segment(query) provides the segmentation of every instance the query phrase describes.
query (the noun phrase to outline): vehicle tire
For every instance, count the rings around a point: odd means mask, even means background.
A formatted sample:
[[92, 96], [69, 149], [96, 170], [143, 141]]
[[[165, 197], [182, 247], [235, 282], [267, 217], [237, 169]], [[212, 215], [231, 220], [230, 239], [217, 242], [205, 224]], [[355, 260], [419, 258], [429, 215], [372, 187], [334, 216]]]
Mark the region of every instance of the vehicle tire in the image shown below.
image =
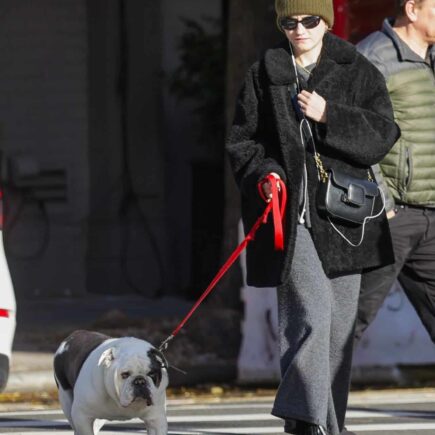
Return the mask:
[[5, 388], [8, 380], [9, 374], [9, 359], [6, 355], [0, 354], [0, 392], [2, 392]]

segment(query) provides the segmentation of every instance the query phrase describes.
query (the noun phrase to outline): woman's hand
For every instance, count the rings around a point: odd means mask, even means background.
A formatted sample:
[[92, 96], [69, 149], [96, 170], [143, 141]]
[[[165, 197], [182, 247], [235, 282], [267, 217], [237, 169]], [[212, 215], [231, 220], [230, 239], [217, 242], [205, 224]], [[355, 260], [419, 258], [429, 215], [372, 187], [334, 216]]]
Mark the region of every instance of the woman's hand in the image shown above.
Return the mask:
[[303, 90], [298, 96], [298, 101], [302, 111], [304, 115], [313, 120], [322, 123], [326, 123], [327, 118], [326, 115], [326, 103], [325, 99], [315, 92], [311, 93], [305, 90]]
[[[270, 202], [272, 198], [272, 188], [271, 183], [267, 180], [262, 184], [261, 188], [262, 186], [263, 193], [268, 202]], [[276, 173], [273, 172], [267, 175], [272, 175], [276, 180], [280, 180], [280, 176]], [[277, 184], [278, 191], [280, 191], [280, 186], [281, 185]]]

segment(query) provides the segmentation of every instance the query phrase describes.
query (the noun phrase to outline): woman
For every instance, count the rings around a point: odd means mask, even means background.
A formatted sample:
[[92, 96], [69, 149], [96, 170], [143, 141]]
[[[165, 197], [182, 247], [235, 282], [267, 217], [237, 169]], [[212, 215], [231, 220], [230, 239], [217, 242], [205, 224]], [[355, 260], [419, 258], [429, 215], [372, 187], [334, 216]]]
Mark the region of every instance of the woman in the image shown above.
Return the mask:
[[[332, 0], [275, 0], [278, 26], [287, 38], [278, 47], [267, 50], [263, 59], [253, 65], [248, 72], [237, 103], [235, 118], [226, 147], [242, 196], [242, 212], [245, 230], [249, 230], [264, 209], [265, 204], [256, 187], [269, 173], [284, 181], [289, 195], [285, 225], [285, 248], [283, 252], [274, 251], [272, 222], [262, 226], [247, 251], [248, 283], [256, 287], [278, 286], [278, 304], [282, 379], [276, 397], [272, 413], [285, 420], [285, 432], [295, 434], [324, 434], [337, 435], [343, 431], [350, 379], [353, 333], [362, 268], [392, 263], [391, 241], [385, 214], [367, 223], [362, 243], [357, 247], [362, 231], [362, 227], [340, 223], [334, 224], [318, 210], [316, 199], [319, 179], [312, 148], [300, 130], [300, 121], [303, 116], [310, 121], [317, 151], [325, 168], [331, 168], [365, 179], [369, 168], [383, 158], [401, 134], [393, 119], [393, 113], [383, 77], [352, 45], [327, 32], [334, 20]], [[270, 185], [266, 181], [261, 185], [265, 195], [271, 197]], [[297, 82], [304, 90], [297, 89]]]

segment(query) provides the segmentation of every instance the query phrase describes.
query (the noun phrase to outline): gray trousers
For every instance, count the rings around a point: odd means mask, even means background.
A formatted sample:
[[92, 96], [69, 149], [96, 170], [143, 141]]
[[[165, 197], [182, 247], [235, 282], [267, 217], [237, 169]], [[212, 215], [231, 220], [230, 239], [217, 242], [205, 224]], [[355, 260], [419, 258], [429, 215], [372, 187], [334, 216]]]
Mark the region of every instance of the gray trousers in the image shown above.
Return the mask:
[[342, 276], [331, 279], [325, 275], [308, 229], [298, 224], [295, 253], [288, 281], [278, 288], [278, 307], [282, 379], [277, 392], [272, 414], [286, 420], [286, 428], [290, 427], [293, 421], [302, 421], [323, 426], [332, 435], [337, 435], [343, 429], [349, 391], [354, 327], [357, 310], [360, 281], [360, 274]]

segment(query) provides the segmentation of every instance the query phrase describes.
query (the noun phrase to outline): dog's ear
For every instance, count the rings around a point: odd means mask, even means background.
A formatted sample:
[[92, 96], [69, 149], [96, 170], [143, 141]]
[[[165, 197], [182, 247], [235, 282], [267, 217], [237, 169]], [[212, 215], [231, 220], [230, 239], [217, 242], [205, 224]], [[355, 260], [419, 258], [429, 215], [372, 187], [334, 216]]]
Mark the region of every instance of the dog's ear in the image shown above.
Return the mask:
[[162, 352], [155, 348], [153, 348], [149, 350], [149, 352], [150, 356], [154, 358], [159, 364], [161, 368], [168, 368], [168, 363], [165, 357]]
[[108, 368], [110, 367], [112, 363], [115, 358], [115, 349], [113, 348], [109, 348], [102, 353], [98, 362], [98, 366], [104, 365], [107, 369]]

